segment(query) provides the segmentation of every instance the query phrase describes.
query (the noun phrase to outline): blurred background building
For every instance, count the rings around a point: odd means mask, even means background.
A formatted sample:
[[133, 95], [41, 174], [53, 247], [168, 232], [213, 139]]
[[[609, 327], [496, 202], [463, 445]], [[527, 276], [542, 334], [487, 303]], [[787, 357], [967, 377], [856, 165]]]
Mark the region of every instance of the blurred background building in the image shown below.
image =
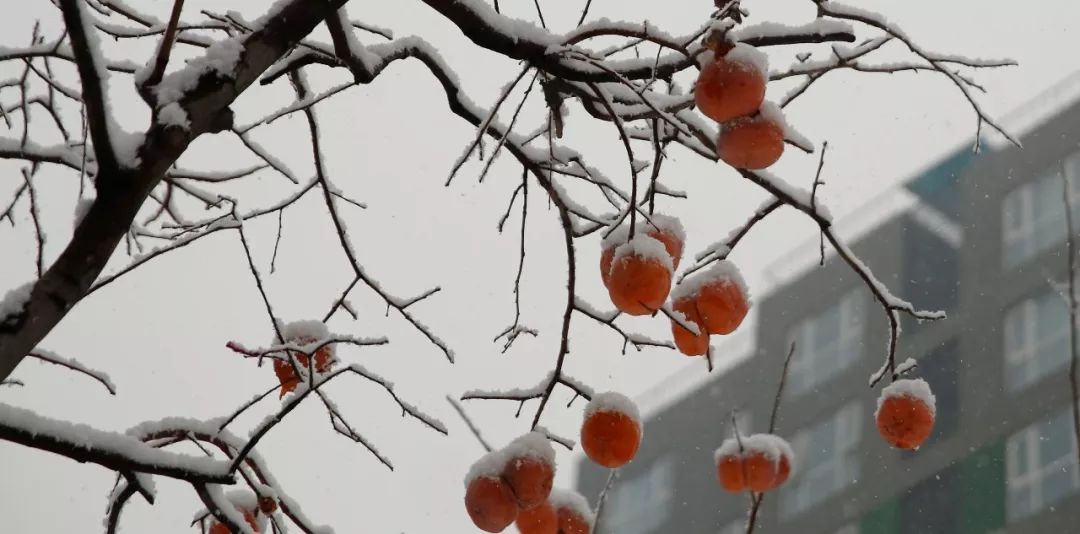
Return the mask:
[[[790, 440], [797, 454], [797, 471], [784, 487], [765, 496], [758, 532], [782, 534], [903, 534], [1056, 533], [1080, 532], [1080, 480], [1070, 406], [1068, 310], [1060, 286], [1066, 279], [1064, 192], [1072, 199], [1074, 226], [1080, 228], [1080, 103], [1062, 104], [1039, 110], [1051, 93], [1021, 111], [1023, 149], [998, 144], [975, 155], [967, 144], [908, 181], [903, 192], [891, 191], [866, 208], [885, 217], [853, 239], [855, 251], [887, 286], [922, 309], [947, 310], [948, 320], [920, 323], [905, 316], [898, 360], [913, 356], [920, 365], [913, 375], [927, 379], [937, 398], [937, 422], [931, 439], [915, 453], [892, 450], [878, 436], [873, 418], [878, 390], [867, 389], [868, 377], [883, 364], [888, 334], [885, 313], [855, 274], [827, 250], [825, 265], [817, 268], [817, 242], [794, 254], [810, 257], [783, 263], [775, 288], [756, 300], [756, 329], [718, 347], [717, 360], [739, 360], [688, 387], [669, 382], [657, 385], [658, 405], [646, 414], [643, 446], [636, 459], [620, 471], [602, 513], [601, 534], [744, 533], [748, 496], [727, 494], [718, 486], [712, 452], [731, 433], [732, 412], [737, 412], [740, 433], [765, 432], [786, 351], [793, 340], [797, 345], [779, 414], [777, 433]], [[595, 501], [609, 473], [583, 459], [578, 476], [578, 489]]]

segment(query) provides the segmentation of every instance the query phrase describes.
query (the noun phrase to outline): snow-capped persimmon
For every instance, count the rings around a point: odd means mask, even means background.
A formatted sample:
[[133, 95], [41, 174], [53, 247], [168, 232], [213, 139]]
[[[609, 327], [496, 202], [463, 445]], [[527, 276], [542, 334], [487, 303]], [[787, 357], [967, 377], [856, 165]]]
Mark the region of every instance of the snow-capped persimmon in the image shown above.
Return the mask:
[[[672, 271], [678, 268], [682, 255], [685, 239], [685, 233], [681, 224], [677, 218], [661, 214], [653, 214], [648, 221], [638, 223], [635, 228], [635, 233], [640, 232], [660, 242], [668, 253], [672, 263]], [[600, 267], [601, 277], [605, 287], [609, 286], [610, 275], [616, 248], [629, 240], [629, 224], [618, 228], [602, 240], [601, 247]]]
[[683, 354], [689, 356], [698, 356], [706, 354], [709, 348], [709, 335], [704, 325], [696, 306], [696, 298], [682, 298], [674, 301], [672, 307], [673, 311], [681, 314], [685, 322], [692, 324], [698, 328], [698, 334], [692, 332], [675, 320], [671, 320], [671, 329], [676, 348]]
[[557, 489], [553, 491], [550, 500], [551, 505], [555, 508], [558, 519], [559, 534], [590, 534], [594, 521], [594, 515], [586, 499], [577, 492]]
[[616, 308], [629, 315], [650, 315], [661, 307], [666, 300], [670, 289], [673, 268], [671, 259], [662, 243], [647, 235], [638, 233], [631, 240], [617, 247], [614, 252], [608, 285], [609, 295]]
[[770, 434], [757, 434], [738, 438], [728, 438], [716, 451], [714, 455], [718, 477], [723, 488], [730, 492], [738, 492], [747, 489], [756, 492], [764, 492], [778, 487], [788, 480], [794, 465], [794, 455], [789, 444], [783, 438]]
[[555, 453], [546, 436], [537, 432], [531, 432], [511, 442], [502, 452], [508, 458], [502, 471], [502, 478], [508, 485], [515, 497], [519, 508], [527, 510], [546, 502], [551, 492], [555, 473]]
[[746, 317], [750, 306], [748, 290], [736, 266], [728, 260], [720, 260], [707, 270], [685, 280], [671, 292], [673, 300], [692, 299], [695, 303], [695, 308], [700, 317], [700, 322], [709, 334], [725, 335], [734, 332]]
[[768, 72], [767, 59], [765, 54], [748, 45], [740, 43], [729, 49], [723, 55], [705, 63], [699, 75], [694, 91], [697, 108], [705, 115], [718, 122], [724, 122], [755, 113], [764, 99]]
[[918, 449], [931, 434], [936, 414], [936, 400], [925, 380], [921, 379], [899, 379], [884, 388], [878, 400], [878, 405], [875, 417], [879, 433], [893, 447], [904, 449]]
[[516, 520], [519, 510], [516, 500], [508, 485], [503, 482], [500, 478], [487, 476], [480, 476], [473, 479], [468, 483], [465, 496], [466, 509], [475, 526], [486, 532], [496, 533], [501, 532]]
[[537, 505], [529, 509], [519, 511], [515, 524], [520, 534], [558, 534], [559, 530], [559, 520], [558, 515], [554, 507], [546, 500]]
[[581, 441], [583, 449], [589, 458], [594, 462], [605, 467], [614, 468], [624, 465], [632, 460], [639, 448], [643, 436], [637, 406], [629, 398], [617, 393], [609, 392], [595, 395], [585, 409], [584, 421], [581, 430]]

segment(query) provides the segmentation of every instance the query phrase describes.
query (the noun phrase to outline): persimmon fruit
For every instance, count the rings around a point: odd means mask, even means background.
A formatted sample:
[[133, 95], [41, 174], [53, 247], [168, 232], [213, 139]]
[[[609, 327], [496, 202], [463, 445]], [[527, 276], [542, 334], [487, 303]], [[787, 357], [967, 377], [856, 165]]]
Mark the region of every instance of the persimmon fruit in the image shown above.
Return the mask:
[[671, 286], [672, 263], [662, 243], [651, 237], [639, 234], [629, 241], [615, 249], [608, 282], [608, 291], [613, 304], [621, 311], [629, 315], [650, 315], [660, 308], [666, 300]]
[[585, 417], [581, 430], [581, 442], [584, 451], [593, 462], [608, 468], [617, 468], [631, 461], [639, 449], [642, 437], [642, 431], [636, 407], [628, 398], [616, 393], [605, 393], [594, 396], [585, 410]]
[[468, 483], [465, 498], [466, 509], [475, 526], [486, 532], [501, 532], [516, 520], [519, 510], [516, 500], [510, 488], [500, 478], [484, 476], [474, 478]]
[[671, 320], [671, 329], [676, 348], [683, 354], [689, 356], [698, 356], [706, 354], [709, 348], [709, 334], [703, 323], [702, 319], [697, 307], [695, 298], [684, 298], [673, 301], [672, 309], [681, 314], [686, 322], [696, 326], [698, 330], [697, 335], [675, 320]]
[[515, 525], [521, 534], [558, 534], [559, 530], [559, 519], [558, 514], [554, 507], [546, 499], [540, 504], [529, 509], [520, 511], [516, 520]]
[[[653, 214], [648, 221], [640, 222], [635, 226], [635, 236], [639, 231], [660, 242], [664, 247], [672, 263], [672, 271], [678, 268], [684, 248], [685, 234], [682, 226], [677, 218], [661, 214]], [[629, 241], [629, 226], [625, 226], [615, 230], [602, 241], [601, 248], [600, 266], [601, 278], [605, 287], [609, 287], [610, 275], [616, 250], [618, 246]]]
[[[280, 398], [295, 390], [300, 381], [293, 366], [287, 361], [282, 359], [274, 359], [274, 371], [281, 385]], [[325, 345], [314, 352], [314, 368], [317, 373], [324, 373], [330, 370], [333, 363], [333, 355], [330, 345]], [[305, 372], [311, 364], [308, 354], [298, 353], [294, 355], [297, 365]], [[318, 340], [308, 336], [300, 336], [286, 341], [293, 344], [302, 345], [314, 342]]]
[[919, 448], [931, 435], [936, 415], [935, 399], [927, 383], [921, 379], [901, 379], [895, 381], [882, 391], [875, 417], [879, 434], [893, 447], [912, 450]]
[[756, 112], [764, 99], [767, 80], [767, 65], [763, 66], [764, 54], [745, 44], [738, 44], [720, 56], [711, 61], [707, 61], [700, 72], [694, 92], [696, 106], [703, 114], [716, 121], [721, 123], [752, 114]]
[[735, 493], [743, 491], [746, 487], [745, 474], [743, 470], [742, 460], [737, 453], [720, 455], [717, 459], [717, 471], [718, 477], [723, 488], [728, 491]]
[[742, 286], [741, 280], [730, 277], [722, 276], [712, 279], [701, 286], [696, 299], [696, 308], [700, 316], [701, 322], [709, 334], [727, 335], [735, 331], [745, 318], [749, 310], [749, 302]]
[[760, 114], [754, 116], [735, 119], [723, 124], [717, 140], [717, 154], [721, 160], [738, 169], [759, 170], [767, 168], [779, 160], [784, 150], [784, 126], [766, 115]]
[[774, 489], [785, 483], [790, 476], [794, 465], [794, 454], [790, 446], [783, 438], [770, 434], [756, 434], [750, 436], [727, 439], [717, 450], [714, 456], [718, 478], [722, 487], [729, 492], [738, 492], [748, 489], [754, 492], [762, 492]]
[[745, 452], [742, 459], [742, 469], [745, 473], [745, 481], [747, 486], [754, 492], [761, 492], [774, 488], [778, 475], [779, 459], [770, 458], [765, 452], [754, 450]]
[[593, 524], [594, 517], [587, 500], [577, 492], [564, 490], [554, 490], [550, 498], [550, 504], [555, 508], [558, 519], [558, 534], [590, 534]]
[[554, 475], [554, 469], [551, 464], [538, 458], [528, 457], [520, 457], [509, 460], [503, 472], [503, 477], [516, 498], [519, 508], [526, 510], [544, 503], [550, 494], [553, 485]]

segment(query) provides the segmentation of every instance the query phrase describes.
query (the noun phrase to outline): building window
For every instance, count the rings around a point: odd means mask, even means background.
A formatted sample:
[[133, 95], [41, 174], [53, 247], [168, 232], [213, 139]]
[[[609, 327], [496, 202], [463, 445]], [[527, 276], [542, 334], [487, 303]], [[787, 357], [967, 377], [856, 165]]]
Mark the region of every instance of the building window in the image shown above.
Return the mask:
[[1064, 203], [1061, 179], [1064, 173], [1069, 183], [1070, 201], [1073, 207], [1074, 218], [1080, 214], [1080, 153], [1069, 156], [1063, 163], [1059, 161], [1035, 180], [1020, 186], [1008, 194], [1003, 201], [1003, 262], [1006, 267], [1013, 267], [1063, 241], [1065, 234]]
[[953, 534], [963, 530], [959, 527], [962, 517], [959, 502], [958, 483], [959, 469], [949, 468], [923, 480], [907, 491], [900, 499], [900, 517], [904, 519], [899, 524], [899, 534]]
[[797, 352], [791, 362], [789, 389], [794, 396], [813, 389], [850, 366], [857, 358], [861, 349], [864, 326], [864, 300], [857, 289], [845, 295], [840, 301], [814, 317], [804, 320], [793, 329], [791, 337], [796, 344]]
[[1056, 503], [1080, 489], [1076, 459], [1076, 447], [1070, 410], [1065, 410], [1048, 420], [1036, 423], [1009, 437], [1006, 447], [1007, 498], [1006, 511], [1010, 523], [1028, 516]]
[[669, 520], [673, 511], [675, 482], [674, 461], [671, 457], [665, 457], [654, 463], [646, 472], [631, 479], [618, 481], [614, 489], [610, 504], [612, 513], [611, 519], [606, 522], [608, 532], [623, 534], [641, 534], [658, 533], [664, 531], [663, 527]]
[[1064, 299], [1053, 290], [1038, 296], [1027, 299], [1015, 305], [1006, 312], [1004, 321], [1005, 383], [1007, 388], [1015, 391], [1023, 388], [1067, 364], [1069, 359], [1068, 334], [1068, 310]]
[[799, 432], [792, 442], [799, 466], [787, 491], [781, 493], [781, 516], [789, 518], [809, 509], [838, 493], [857, 481], [860, 469], [860, 456], [857, 449], [860, 440], [863, 415], [861, 402], [855, 401], [845, 406], [825, 420], [812, 427]]

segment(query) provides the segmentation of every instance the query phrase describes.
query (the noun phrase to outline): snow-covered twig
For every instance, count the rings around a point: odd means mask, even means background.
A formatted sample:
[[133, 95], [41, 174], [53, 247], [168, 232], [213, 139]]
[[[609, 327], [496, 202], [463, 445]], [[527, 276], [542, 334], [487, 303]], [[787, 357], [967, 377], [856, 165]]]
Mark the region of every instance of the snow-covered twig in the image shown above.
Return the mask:
[[105, 373], [88, 368], [76, 360], [62, 357], [52, 352], [40, 348], [28, 354], [28, 357], [63, 367], [68, 369], [85, 375], [95, 380], [103, 385], [111, 395], [116, 395], [116, 388], [109, 376]]

